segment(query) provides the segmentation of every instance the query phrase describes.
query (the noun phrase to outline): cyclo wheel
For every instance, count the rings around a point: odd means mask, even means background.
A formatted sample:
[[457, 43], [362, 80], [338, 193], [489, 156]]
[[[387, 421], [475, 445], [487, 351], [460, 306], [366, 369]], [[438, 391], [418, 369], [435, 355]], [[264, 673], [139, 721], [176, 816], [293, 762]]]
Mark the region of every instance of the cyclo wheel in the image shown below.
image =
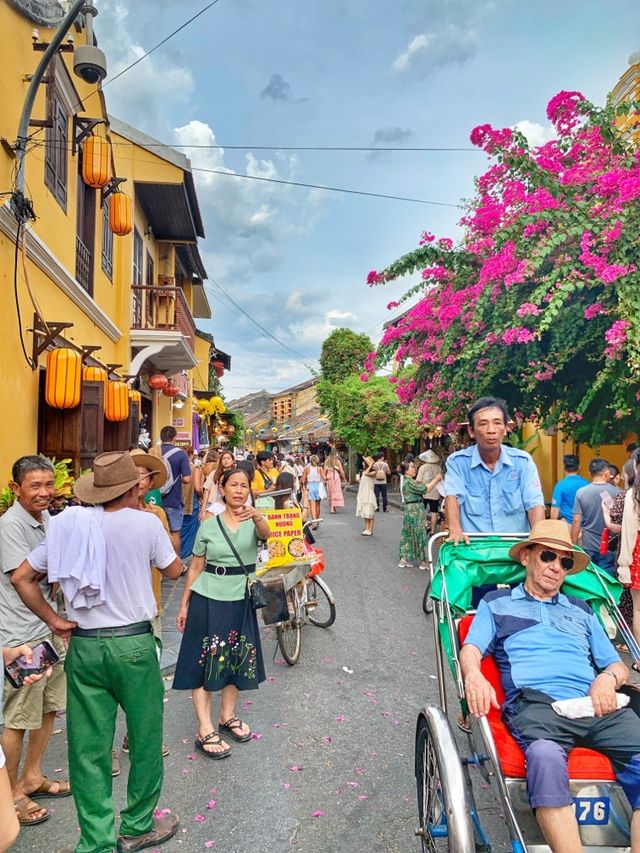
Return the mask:
[[430, 597], [430, 593], [431, 581], [429, 580], [426, 587], [423, 597], [422, 602], [422, 608], [424, 613], [428, 615], [433, 612], [433, 601]]
[[416, 733], [415, 754], [415, 767], [420, 828], [415, 832], [421, 839], [423, 853], [443, 853], [448, 850], [454, 853], [475, 853], [474, 831], [470, 817], [470, 806], [461, 761], [452, 759], [458, 751], [450, 725], [442, 710], [434, 706], [427, 706], [419, 717]]
[[286, 593], [287, 598], [289, 605], [289, 610], [293, 609], [294, 616], [293, 620], [279, 623], [276, 627], [276, 631], [277, 641], [284, 659], [290, 666], [295, 665], [299, 659], [301, 646], [301, 628], [297, 610], [297, 598], [294, 587]]
[[326, 628], [333, 624], [336, 614], [335, 604], [331, 592], [325, 582], [319, 576], [315, 576], [308, 581], [308, 598], [317, 602], [316, 607], [308, 611], [307, 615], [308, 621], [317, 626]]

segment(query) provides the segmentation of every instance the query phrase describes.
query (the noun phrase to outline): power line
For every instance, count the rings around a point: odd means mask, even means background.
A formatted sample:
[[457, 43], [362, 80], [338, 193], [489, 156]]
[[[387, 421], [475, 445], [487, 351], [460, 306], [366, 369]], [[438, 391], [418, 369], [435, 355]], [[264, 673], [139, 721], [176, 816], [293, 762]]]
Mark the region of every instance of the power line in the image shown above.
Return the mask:
[[372, 197], [393, 200], [444, 207], [461, 208], [461, 205], [456, 204], [439, 202], [417, 198], [343, 188], [326, 185], [322, 185], [249, 175], [207, 168], [192, 167], [192, 171], [197, 172], [217, 174], [230, 177], [301, 187], [361, 196]]
[[[465, 152], [482, 153], [481, 149], [462, 147], [390, 147], [368, 146], [327, 146], [321, 145], [313, 146], [273, 145], [236, 145], [214, 144], [179, 144], [158, 142], [156, 143], [145, 143], [143, 147], [148, 148], [164, 148], [210, 150], [242, 150], [275, 151], [356, 152], [411, 152], [415, 153], [432, 152]], [[119, 145], [123, 146], [132, 143], [124, 143], [114, 142], [113, 145]]]

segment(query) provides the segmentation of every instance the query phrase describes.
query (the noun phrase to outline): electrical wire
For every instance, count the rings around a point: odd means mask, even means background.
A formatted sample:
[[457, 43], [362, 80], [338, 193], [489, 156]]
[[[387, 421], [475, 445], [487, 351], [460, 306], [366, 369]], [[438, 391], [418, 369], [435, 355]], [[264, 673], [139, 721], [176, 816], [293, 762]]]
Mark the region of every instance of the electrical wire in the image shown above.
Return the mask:
[[23, 336], [22, 325], [22, 320], [19, 297], [18, 286], [18, 256], [21, 242], [24, 238], [24, 223], [18, 220], [17, 224], [16, 235], [14, 243], [13, 276], [13, 287], [15, 304], [18, 323], [18, 330], [21, 349], [25, 360], [30, 369], [35, 370], [36, 366], [26, 350]]
[[[413, 153], [436, 152], [462, 152], [483, 153], [480, 149], [463, 147], [391, 147], [369, 146], [319, 146], [269, 145], [236, 145], [214, 144], [178, 144], [157, 142], [157, 143], [144, 143], [144, 148], [161, 148], [211, 150], [243, 150], [266, 151], [299, 151], [322, 152], [406, 152]], [[132, 143], [114, 142], [113, 146], [124, 146]]]
[[214, 169], [197, 167], [192, 167], [193, 172], [209, 173], [238, 178], [299, 187], [362, 196], [371, 197], [429, 205], [462, 209], [461, 205], [417, 198], [343, 188], [326, 185], [322, 185], [258, 176], [254, 176]]

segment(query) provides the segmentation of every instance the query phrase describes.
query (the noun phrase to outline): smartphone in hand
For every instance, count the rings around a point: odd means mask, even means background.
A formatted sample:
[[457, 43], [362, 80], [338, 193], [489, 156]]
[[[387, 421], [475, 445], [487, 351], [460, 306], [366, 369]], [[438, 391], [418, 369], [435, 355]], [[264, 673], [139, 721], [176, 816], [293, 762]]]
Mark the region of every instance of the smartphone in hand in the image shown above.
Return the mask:
[[603, 505], [609, 509], [610, 509], [613, 504], [613, 499], [611, 495], [606, 491], [600, 493], [601, 500]]
[[53, 647], [48, 641], [44, 641], [32, 648], [32, 662], [28, 663], [25, 656], [21, 656], [3, 668], [7, 679], [14, 688], [19, 688], [23, 686], [25, 678], [31, 675], [37, 675], [41, 674], [60, 661], [60, 657]]

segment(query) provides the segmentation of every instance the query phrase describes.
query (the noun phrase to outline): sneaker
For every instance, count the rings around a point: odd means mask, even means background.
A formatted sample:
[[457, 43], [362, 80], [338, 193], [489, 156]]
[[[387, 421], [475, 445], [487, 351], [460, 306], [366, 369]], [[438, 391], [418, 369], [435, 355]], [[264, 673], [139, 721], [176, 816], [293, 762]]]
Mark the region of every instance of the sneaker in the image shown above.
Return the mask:
[[421, 570], [426, 571], [429, 567], [428, 563], [424, 561], [420, 563], [418, 568]]
[[372, 534], [373, 533], [369, 530], [365, 530], [361, 532], [361, 535], [367, 536], [371, 536]]
[[413, 567], [412, 564], [404, 560], [401, 560], [398, 565], [398, 567], [403, 568], [408, 568]]
[[119, 758], [116, 750], [114, 749], [112, 752], [112, 777], [116, 777], [116, 776], [120, 775], [121, 769]]
[[155, 847], [160, 845], [169, 840], [176, 832], [180, 822], [177, 816], [171, 814], [167, 814], [158, 819], [154, 817], [153, 824], [153, 829], [147, 833], [139, 836], [119, 836], [117, 840], [117, 853], [127, 853], [127, 851], [136, 851], [151, 847]]

